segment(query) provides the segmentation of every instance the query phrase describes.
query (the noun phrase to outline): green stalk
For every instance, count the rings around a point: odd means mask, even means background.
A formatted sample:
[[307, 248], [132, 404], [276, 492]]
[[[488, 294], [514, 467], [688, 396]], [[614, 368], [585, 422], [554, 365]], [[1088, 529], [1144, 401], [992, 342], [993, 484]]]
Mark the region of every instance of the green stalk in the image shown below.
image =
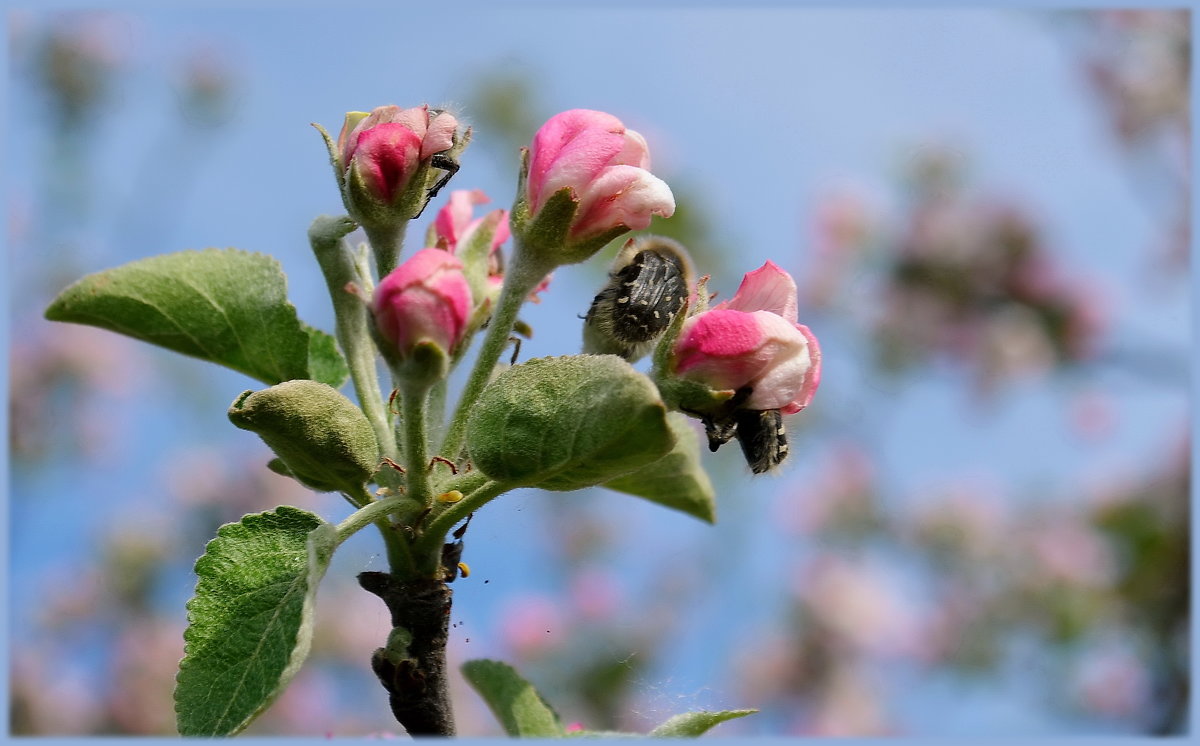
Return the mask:
[[362, 226], [374, 253], [378, 276], [381, 281], [396, 268], [403, 247], [408, 221], [404, 220], [396, 224]]
[[407, 487], [407, 497], [421, 505], [432, 506], [431, 470], [426, 423], [429, 393], [429, 386], [409, 386], [401, 390], [402, 409]]
[[466, 495], [472, 493], [490, 480], [483, 473], [478, 470], [472, 470], [466, 472], [451, 476], [440, 484], [438, 488], [439, 492], [447, 492], [456, 490]]
[[518, 246], [515, 255], [516, 259], [506, 274], [500, 297], [496, 309], [489, 322], [487, 332], [452, 419], [449, 428], [438, 452], [451, 460], [456, 460], [462, 449], [467, 418], [473, 406], [488, 382], [508, 340], [520, 309], [531, 292], [554, 266], [521, 260], [523, 253]]
[[436, 516], [423, 530], [420, 536], [412, 546], [412, 556], [419, 571], [425, 574], [435, 572], [441, 561], [441, 549], [447, 534], [453, 526], [494, 498], [509, 490], [511, 486], [488, 480], [471, 493]]
[[355, 226], [348, 218], [334, 219], [322, 217], [315, 220], [309, 232], [310, 243], [327, 284], [335, 314], [335, 336], [346, 358], [351, 378], [360, 406], [374, 430], [382, 455], [389, 458], [396, 457], [396, 444], [385, 410], [377, 376], [375, 348], [369, 335], [367, 309], [363, 301], [346, 290], [348, 283], [363, 284], [349, 250], [342, 238]]
[[408, 501], [407, 495], [398, 495], [375, 501], [364, 489], [360, 488], [359, 493], [354, 495], [355, 499], [364, 502], [364, 507], [352, 514], [336, 526], [337, 535], [339, 544], [370, 523], [374, 523], [380, 531], [385, 542], [391, 573], [399, 577], [412, 577], [415, 572], [415, 564], [407, 544], [401, 535], [397, 533], [388, 519], [387, 515]]
[[429, 436], [431, 443], [434, 438], [433, 428], [445, 422], [445, 407], [447, 388], [447, 379], [443, 378], [435, 383], [431, 390], [429, 401]]

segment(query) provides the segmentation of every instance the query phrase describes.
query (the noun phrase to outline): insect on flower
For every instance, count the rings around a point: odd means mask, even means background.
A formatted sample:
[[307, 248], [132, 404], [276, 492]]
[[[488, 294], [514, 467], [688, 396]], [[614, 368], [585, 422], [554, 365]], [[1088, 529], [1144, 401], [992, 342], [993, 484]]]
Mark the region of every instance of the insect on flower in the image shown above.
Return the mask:
[[689, 412], [700, 419], [704, 425], [710, 451], [715, 452], [723, 445], [736, 437], [748, 465], [755, 475], [770, 472], [785, 460], [789, 452], [786, 431], [780, 410], [752, 410], [741, 406], [750, 396], [752, 389], [744, 386], [724, 406], [720, 412], [706, 414]]
[[736, 428], [736, 436], [745, 458], [753, 473], [758, 474], [768, 472], [781, 464], [788, 454], [788, 442], [780, 411], [776, 410], [759, 411], [743, 409], [735, 412]]
[[[413, 219], [419, 218], [424, 211], [441, 190], [460, 169], [460, 164], [451, 154], [452, 147], [432, 154], [429, 162], [431, 166], [444, 172], [440, 179], [430, 186], [426, 194], [425, 199], [420, 209]], [[443, 109], [430, 108], [429, 112], [431, 119], [448, 112]], [[457, 145], [458, 137], [457, 130], [452, 135], [455, 146]]]
[[682, 307], [689, 292], [692, 276], [691, 262], [685, 248], [677, 242], [664, 237], [648, 236], [628, 241], [617, 255], [609, 272], [609, 281], [594, 298], [585, 318], [583, 352], [595, 354], [615, 354], [634, 362], [648, 353], [656, 339], [665, 331]]

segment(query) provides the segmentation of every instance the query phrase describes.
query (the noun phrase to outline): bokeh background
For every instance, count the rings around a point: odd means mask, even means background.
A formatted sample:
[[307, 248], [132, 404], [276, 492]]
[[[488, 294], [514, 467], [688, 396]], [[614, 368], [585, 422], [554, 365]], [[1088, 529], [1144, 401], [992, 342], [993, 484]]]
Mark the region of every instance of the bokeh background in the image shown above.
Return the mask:
[[[332, 315], [304, 234], [314, 216], [342, 210], [315, 121], [336, 132], [344, 112], [388, 103], [449, 105], [476, 130], [452, 188], [481, 188], [501, 207], [512, 203], [518, 149], [550, 114], [576, 106], [611, 111], [649, 139], [655, 171], [673, 185], [680, 212], [653, 229], [683, 239], [724, 298], [769, 257], [793, 273], [801, 287], [801, 318], [822, 340], [825, 377], [812, 407], [789, 421], [793, 455], [780, 475], [752, 479], [733, 445], [706, 458], [719, 492], [716, 527], [615, 492], [514, 493], [480, 511], [465, 539], [472, 575], [455, 583], [451, 659], [495, 657], [512, 663], [544, 691], [568, 723], [643, 731], [682, 709], [760, 707], [760, 714], [720, 726], [720, 735], [1016, 735], [1182, 733], [1189, 723], [1191, 18], [1186, 10], [888, 9], [552, 6], [548, 3], [455, 4], [455, 8], [260, 6], [89, 11], [11, 9], [8, 14], [9, 541], [10, 730], [16, 734], [173, 734], [172, 691], [195, 558], [220, 524], [286, 503], [338, 520], [349, 510], [335, 495], [313, 494], [266, 470], [266, 447], [227, 422], [224, 410], [251, 380], [94, 329], [43, 322], [46, 301], [79, 275], [161, 252], [231, 245], [279, 257], [302, 318], [330, 330]], [[355, 572], [384, 566], [377, 537], [365, 531], [340, 552], [321, 589], [314, 652], [286, 693], [250, 730], [255, 734], [384, 735], [397, 731], [366, 661], [388, 631], [384, 606], [353, 583]], [[606, 268], [604, 258], [558, 271], [542, 302], [522, 315], [536, 330], [522, 357], [577, 352], [582, 315]], [[479, 699], [456, 677], [455, 699], [464, 736], [500, 733]]]

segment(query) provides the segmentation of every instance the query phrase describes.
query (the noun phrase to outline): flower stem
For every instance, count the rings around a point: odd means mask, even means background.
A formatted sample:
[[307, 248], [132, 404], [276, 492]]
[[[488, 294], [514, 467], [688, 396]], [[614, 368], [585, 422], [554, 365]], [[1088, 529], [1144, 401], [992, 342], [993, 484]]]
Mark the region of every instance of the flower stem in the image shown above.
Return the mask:
[[469, 376], [445, 437], [438, 452], [451, 460], [456, 460], [462, 449], [467, 418], [473, 406], [488, 382], [499, 358], [508, 341], [519, 311], [531, 292], [553, 267], [529, 260], [521, 261], [523, 254], [519, 247], [515, 254], [516, 260], [506, 274], [502, 290], [496, 309], [488, 323], [488, 329], [473, 368]]
[[450, 529], [459, 522], [491, 500], [509, 490], [512, 486], [488, 480], [458, 502], [452, 504], [438, 515], [428, 524], [412, 547], [413, 560], [421, 574], [436, 571], [441, 559], [441, 548]]
[[421, 505], [430, 506], [432, 501], [431, 470], [426, 423], [429, 394], [429, 386], [407, 386], [401, 390], [404, 436], [405, 460], [407, 486], [407, 497]]
[[335, 336], [345, 356], [359, 404], [375, 432], [382, 456], [394, 459], [396, 455], [396, 443], [385, 411], [377, 375], [375, 349], [368, 330], [367, 308], [362, 300], [346, 290], [350, 283], [361, 285], [370, 279], [360, 277], [343, 237], [354, 228], [354, 223], [347, 218], [331, 218], [323, 216], [316, 219], [309, 231], [310, 243], [326, 281], [334, 310], [336, 322]]
[[350, 515], [336, 526], [337, 534], [339, 543], [343, 542], [352, 535], [367, 525], [387, 516], [391, 512], [408, 500], [406, 495], [398, 495], [378, 500], [372, 500], [362, 508]]
[[360, 501], [365, 501], [363, 507], [338, 524], [336, 528], [339, 544], [370, 523], [374, 523], [379, 530], [385, 543], [390, 571], [393, 576], [409, 579], [415, 575], [415, 565], [408, 545], [404, 538], [395, 528], [386, 516], [398, 507], [412, 501], [405, 495], [395, 496], [376, 501], [362, 489], [360, 494], [353, 496]]
[[373, 225], [362, 225], [372, 248], [375, 258], [378, 277], [381, 281], [397, 267], [399, 257], [403, 247], [408, 221], [404, 220], [395, 224]]

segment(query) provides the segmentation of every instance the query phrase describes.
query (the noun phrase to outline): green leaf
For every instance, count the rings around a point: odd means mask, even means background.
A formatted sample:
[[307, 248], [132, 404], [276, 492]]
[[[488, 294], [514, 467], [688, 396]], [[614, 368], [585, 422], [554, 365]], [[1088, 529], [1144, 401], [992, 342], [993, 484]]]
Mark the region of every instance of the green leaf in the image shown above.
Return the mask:
[[715, 495], [712, 484], [701, 463], [698, 435], [685, 415], [672, 411], [668, 423], [675, 437], [676, 445], [665, 457], [635, 471], [604, 483], [604, 487], [640, 497], [698, 518], [709, 523], [715, 523]]
[[461, 669], [466, 679], [485, 701], [499, 721], [507, 734], [512, 737], [559, 738], [564, 736], [564, 730], [557, 715], [530, 683], [519, 675], [511, 666], [498, 661], [483, 659], [468, 661], [462, 665]]
[[333, 336], [301, 322], [303, 328], [308, 336], [308, 374], [306, 378], [327, 384], [335, 388], [340, 388], [349, 376], [348, 366], [337, 345]]
[[335, 528], [309, 512], [285, 506], [274, 511], [244, 516], [241, 522], [223, 525], [194, 566], [198, 579], [194, 597], [187, 604], [189, 626], [184, 634], [185, 652], [176, 680], [175, 701], [178, 731], [185, 736], [224, 736], [239, 733], [281, 693], [310, 651], [315, 593], [337, 543]]
[[61, 292], [45, 312], [46, 319], [92, 325], [225, 366], [269, 384], [290, 380], [315, 377], [331, 383], [339, 367], [340, 352], [301, 323], [286, 296], [286, 278], [278, 261], [269, 256], [232, 249], [206, 249], [150, 257], [84, 277]]
[[535, 359], [508, 369], [486, 387], [473, 409], [467, 427], [467, 447], [473, 464], [491, 479], [506, 484], [564, 491], [600, 484], [659, 460], [674, 447], [674, 437], [667, 423], [666, 410], [653, 383], [624, 360], [614, 355], [578, 355]]
[[713, 711], [700, 711], [680, 714], [672, 717], [648, 733], [650, 737], [698, 737], [722, 722], [746, 716], [758, 712], [754, 709], [743, 709], [741, 710]]

